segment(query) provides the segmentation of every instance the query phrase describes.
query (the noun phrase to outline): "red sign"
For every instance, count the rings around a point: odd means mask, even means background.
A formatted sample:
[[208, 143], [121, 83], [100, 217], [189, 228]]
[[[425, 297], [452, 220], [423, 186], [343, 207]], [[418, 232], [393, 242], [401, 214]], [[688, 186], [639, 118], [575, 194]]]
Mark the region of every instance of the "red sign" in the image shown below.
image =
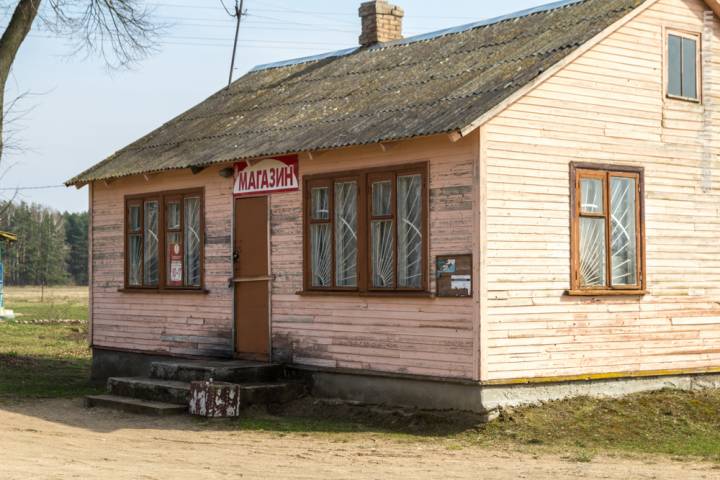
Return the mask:
[[297, 155], [284, 156], [253, 161], [245, 161], [235, 164], [234, 193], [236, 197], [256, 195], [260, 194], [296, 191], [299, 189], [299, 163]]
[[169, 245], [170, 271], [168, 284], [172, 286], [183, 286], [183, 261], [180, 244], [174, 243]]

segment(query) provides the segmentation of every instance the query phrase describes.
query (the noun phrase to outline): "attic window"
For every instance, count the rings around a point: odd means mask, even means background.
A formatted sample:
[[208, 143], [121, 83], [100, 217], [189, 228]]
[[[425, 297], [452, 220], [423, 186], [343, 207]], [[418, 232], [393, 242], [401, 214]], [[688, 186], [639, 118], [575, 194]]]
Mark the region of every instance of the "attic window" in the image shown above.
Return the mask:
[[667, 97], [692, 101], [699, 101], [700, 83], [700, 56], [699, 51], [700, 35], [676, 32], [668, 33], [667, 58]]

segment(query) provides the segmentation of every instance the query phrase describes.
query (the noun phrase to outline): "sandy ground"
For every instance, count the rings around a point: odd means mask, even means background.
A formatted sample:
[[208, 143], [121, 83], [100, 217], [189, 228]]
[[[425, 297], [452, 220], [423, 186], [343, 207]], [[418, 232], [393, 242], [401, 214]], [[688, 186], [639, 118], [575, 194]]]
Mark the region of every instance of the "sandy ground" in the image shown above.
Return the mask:
[[49, 400], [14, 404], [0, 404], [0, 479], [192, 479], [246, 478], [251, 479], [453, 479], [468, 478], [488, 480], [501, 479], [559, 480], [580, 478], [607, 479], [720, 479], [720, 471], [717, 466], [658, 459], [647, 461], [612, 458], [595, 458], [591, 463], [579, 463], [552, 456], [535, 457], [530, 455], [477, 448], [451, 449], [442, 442], [411, 442], [388, 439], [374, 434], [287, 434], [242, 431], [219, 428], [203, 428], [197, 420], [186, 417], [158, 419], [100, 409], [84, 410], [80, 400]]

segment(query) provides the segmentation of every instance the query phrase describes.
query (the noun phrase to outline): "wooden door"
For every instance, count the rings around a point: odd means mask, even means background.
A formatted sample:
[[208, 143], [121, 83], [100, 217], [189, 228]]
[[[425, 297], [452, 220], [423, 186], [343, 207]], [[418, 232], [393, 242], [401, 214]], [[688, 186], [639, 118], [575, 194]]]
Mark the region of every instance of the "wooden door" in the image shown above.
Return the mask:
[[268, 360], [270, 348], [269, 307], [270, 280], [269, 273], [269, 248], [268, 197], [253, 197], [251, 198], [239, 198], [235, 200], [234, 249], [233, 255], [234, 263], [235, 311], [235, 348], [237, 357], [256, 360]]

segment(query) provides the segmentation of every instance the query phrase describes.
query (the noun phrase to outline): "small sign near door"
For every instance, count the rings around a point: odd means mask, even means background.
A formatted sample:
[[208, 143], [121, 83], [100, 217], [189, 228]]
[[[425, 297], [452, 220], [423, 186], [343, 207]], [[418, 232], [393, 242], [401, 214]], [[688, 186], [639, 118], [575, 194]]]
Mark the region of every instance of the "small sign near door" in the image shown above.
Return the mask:
[[270, 193], [290, 192], [299, 190], [299, 162], [297, 154], [253, 161], [245, 161], [235, 164], [234, 189], [234, 197], [251, 196]]

